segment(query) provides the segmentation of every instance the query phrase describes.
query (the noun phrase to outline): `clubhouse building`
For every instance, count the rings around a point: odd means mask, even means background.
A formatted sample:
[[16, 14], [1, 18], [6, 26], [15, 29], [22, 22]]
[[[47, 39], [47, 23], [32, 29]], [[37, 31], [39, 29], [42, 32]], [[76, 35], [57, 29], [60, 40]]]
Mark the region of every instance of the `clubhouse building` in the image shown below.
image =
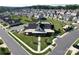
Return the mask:
[[47, 35], [49, 34], [49, 35], [55, 32], [54, 31], [53, 28], [55, 27], [48, 22], [42, 22], [38, 21], [40, 22], [28, 24], [28, 26], [26, 28], [25, 33], [28, 35], [34, 35], [32, 34], [38, 35], [36, 34], [40, 35], [44, 35], [42, 34]]

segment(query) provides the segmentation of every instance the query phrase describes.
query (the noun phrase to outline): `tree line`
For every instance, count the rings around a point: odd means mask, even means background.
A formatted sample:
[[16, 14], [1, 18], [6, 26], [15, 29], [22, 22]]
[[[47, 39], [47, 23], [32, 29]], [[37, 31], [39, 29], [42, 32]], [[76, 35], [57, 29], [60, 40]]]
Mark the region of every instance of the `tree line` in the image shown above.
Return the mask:
[[75, 4], [76, 5], [70, 5], [60, 6], [56, 6], [44, 5], [39, 5], [33, 6], [21, 7], [6, 7], [0, 6], [0, 12], [10, 11], [14, 11], [15, 9], [15, 11], [23, 9], [28, 9], [26, 8], [32, 9], [30, 8], [37, 9], [79, 9], [79, 5]]

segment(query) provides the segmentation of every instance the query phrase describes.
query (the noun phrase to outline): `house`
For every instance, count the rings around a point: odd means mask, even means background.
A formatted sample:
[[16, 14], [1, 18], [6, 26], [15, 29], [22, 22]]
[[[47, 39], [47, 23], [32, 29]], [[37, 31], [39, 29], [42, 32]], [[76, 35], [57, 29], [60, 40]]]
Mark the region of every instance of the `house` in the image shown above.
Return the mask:
[[53, 27], [54, 26], [47, 22], [39, 22], [37, 23], [32, 23], [27, 26], [25, 32], [27, 34], [32, 34], [41, 35], [46, 34], [50, 34], [54, 33]]
[[3, 16], [2, 15], [1, 20], [6, 23], [10, 26], [16, 26], [21, 24], [20, 20], [18, 19], [14, 20], [16, 19], [12, 19], [8, 16]]

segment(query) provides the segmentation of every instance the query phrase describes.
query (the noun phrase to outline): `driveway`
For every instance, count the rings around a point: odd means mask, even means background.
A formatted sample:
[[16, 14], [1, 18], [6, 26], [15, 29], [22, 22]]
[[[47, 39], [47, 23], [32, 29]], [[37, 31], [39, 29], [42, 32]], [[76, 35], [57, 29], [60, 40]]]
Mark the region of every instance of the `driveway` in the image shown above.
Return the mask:
[[64, 55], [68, 49], [74, 42], [78, 37], [79, 39], [79, 30], [75, 30], [69, 33], [63, 37], [62, 38], [58, 38], [56, 41], [57, 46], [55, 48], [49, 55]]
[[12, 55], [28, 55], [28, 53], [26, 53], [26, 51], [13, 39], [15, 38], [10, 37], [6, 31], [0, 28], [0, 37], [2, 37], [2, 38], [10, 49], [12, 53]]

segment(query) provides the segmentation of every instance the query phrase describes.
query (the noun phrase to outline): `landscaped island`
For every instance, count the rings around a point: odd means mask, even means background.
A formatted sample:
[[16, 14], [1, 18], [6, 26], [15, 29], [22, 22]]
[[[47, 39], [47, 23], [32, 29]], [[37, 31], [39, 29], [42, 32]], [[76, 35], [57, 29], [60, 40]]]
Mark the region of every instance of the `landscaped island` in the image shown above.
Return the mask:
[[1, 37], [0, 38], [0, 55], [10, 55], [11, 53], [9, 49], [3, 41]]

